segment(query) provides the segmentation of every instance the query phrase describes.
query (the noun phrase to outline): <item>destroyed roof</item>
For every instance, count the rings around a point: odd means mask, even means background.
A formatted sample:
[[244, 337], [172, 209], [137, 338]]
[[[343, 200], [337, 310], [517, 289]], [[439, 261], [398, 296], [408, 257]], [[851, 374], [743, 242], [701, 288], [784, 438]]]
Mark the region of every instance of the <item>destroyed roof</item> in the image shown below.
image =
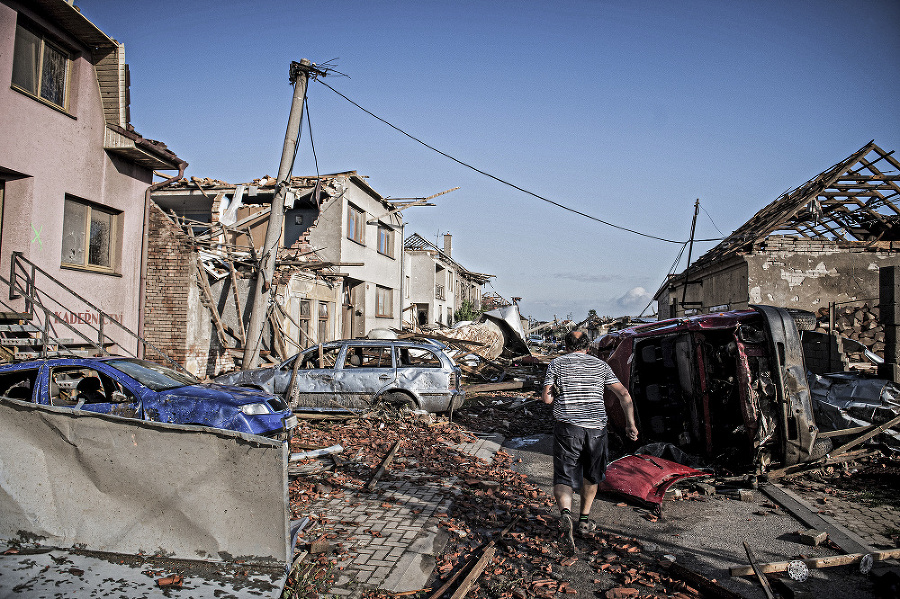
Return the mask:
[[772, 234], [784, 234], [798, 236], [803, 239], [825, 240], [849, 244], [875, 245], [879, 242], [900, 241], [900, 212], [894, 202], [900, 193], [900, 163], [891, 154], [878, 147], [873, 140], [852, 155], [794, 189], [786, 192], [760, 211], [716, 246], [705, 253], [690, 268], [696, 269], [749, 250]]
[[497, 275], [473, 272], [467, 269], [454, 260], [446, 253], [417, 233], [414, 233], [404, 241], [404, 251], [421, 251], [437, 253], [441, 258], [457, 267], [462, 274], [474, 280], [480, 284], [484, 284]]

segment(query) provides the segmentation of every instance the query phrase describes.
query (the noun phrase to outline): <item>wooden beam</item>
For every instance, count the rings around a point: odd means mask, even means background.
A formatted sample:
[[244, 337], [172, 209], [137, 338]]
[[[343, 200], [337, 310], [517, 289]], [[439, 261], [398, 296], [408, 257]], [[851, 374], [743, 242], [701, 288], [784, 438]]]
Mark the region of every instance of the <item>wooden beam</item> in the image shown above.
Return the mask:
[[751, 565], [752, 570], [756, 575], [766, 595], [767, 599], [775, 599], [773, 591], [765, 574], [760, 568], [750, 547], [745, 540], [743, 544], [749, 561]]
[[[788, 561], [756, 564], [760, 571], [764, 573], [774, 573], [787, 571], [792, 561], [801, 561], [811, 568], [817, 569], [859, 563], [867, 555], [871, 555], [875, 561], [900, 558], [900, 549], [889, 550], [869, 553], [857, 553], [804, 559]], [[729, 567], [730, 576], [751, 576], [755, 573], [752, 567], [742, 566]]]
[[194, 268], [197, 277], [201, 292], [201, 300], [210, 312], [212, 320], [215, 326], [219, 340], [224, 349], [230, 349], [226, 339], [226, 333], [222, 322], [217, 310], [208, 281], [205, 269], [198, 254], [195, 261], [190, 261]]

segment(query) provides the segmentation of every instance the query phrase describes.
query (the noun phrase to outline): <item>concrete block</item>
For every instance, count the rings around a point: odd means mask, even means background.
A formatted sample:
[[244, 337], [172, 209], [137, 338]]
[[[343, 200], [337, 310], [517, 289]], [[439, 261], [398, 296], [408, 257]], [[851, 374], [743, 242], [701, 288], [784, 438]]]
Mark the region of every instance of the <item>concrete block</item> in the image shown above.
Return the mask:
[[818, 546], [826, 540], [827, 536], [826, 532], [813, 529], [807, 529], [798, 531], [799, 538], [801, 543], [812, 546]]

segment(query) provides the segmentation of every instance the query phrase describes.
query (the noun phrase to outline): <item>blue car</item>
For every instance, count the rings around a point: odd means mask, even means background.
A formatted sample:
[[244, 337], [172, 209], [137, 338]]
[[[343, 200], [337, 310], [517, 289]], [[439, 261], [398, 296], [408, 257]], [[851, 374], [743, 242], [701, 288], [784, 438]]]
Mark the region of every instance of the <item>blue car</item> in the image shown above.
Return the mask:
[[200, 425], [288, 440], [298, 421], [282, 400], [270, 394], [251, 388], [202, 383], [192, 376], [149, 361], [130, 358], [111, 357], [107, 358], [67, 358], [36, 360], [0, 366], [0, 395], [46, 405], [65, 407], [137, 419], [170, 423]]

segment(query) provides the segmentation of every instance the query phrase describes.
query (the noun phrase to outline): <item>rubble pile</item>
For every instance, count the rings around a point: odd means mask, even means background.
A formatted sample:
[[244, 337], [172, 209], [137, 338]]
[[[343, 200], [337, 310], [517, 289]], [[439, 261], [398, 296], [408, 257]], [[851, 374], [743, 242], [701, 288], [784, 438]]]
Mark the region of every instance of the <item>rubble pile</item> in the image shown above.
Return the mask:
[[537, 434], [553, 434], [552, 407], [541, 402], [539, 392], [533, 391], [515, 394], [499, 391], [467, 396], [466, 409], [455, 416], [456, 421], [471, 430], [488, 433], [499, 433], [506, 437], [515, 436], [527, 436]]
[[[466, 597], [500, 599], [594, 594], [601, 597], [701, 597], [700, 592], [651, 558], [645, 556], [638, 540], [599, 532], [579, 540], [577, 558], [563, 554], [556, 543], [558, 531], [553, 498], [513, 468], [513, 457], [501, 449], [490, 463], [456, 449], [458, 444], [475, 441], [471, 434], [456, 423], [426, 421], [412, 416], [386, 412], [339, 422], [302, 422], [292, 443], [292, 450], [341, 445], [344, 449], [340, 456], [326, 456], [303, 460], [309, 472], [295, 477], [288, 487], [293, 518], [308, 516], [313, 520], [305, 547], [317, 556], [314, 567], [306, 565], [303, 574], [290, 577], [284, 597], [312, 597], [321, 592], [320, 582], [330, 580], [335, 565], [346, 550], [338, 543], [330, 546], [329, 524], [327, 514], [307, 515], [307, 504], [324, 494], [337, 499], [362, 491], [399, 440], [399, 447], [383, 480], [413, 471], [420, 478], [454, 482], [446, 490], [454, 505], [447, 513], [438, 513], [439, 525], [447, 531], [451, 541], [437, 561], [430, 587], [415, 595], [432, 598], [443, 585], [456, 587], [477, 566], [481, 569], [468, 579]], [[502, 417], [489, 415], [492, 410], [512, 419], [510, 407], [522, 398], [484, 396], [465, 420], [484, 424]], [[548, 412], [546, 418], [522, 417], [535, 422], [551, 423]], [[377, 591], [367, 596], [381, 597]]]
[[[883, 357], [885, 345], [884, 341], [885, 337], [884, 328], [879, 322], [879, 308], [866, 303], [857, 307], [847, 306], [835, 308], [834, 331], [842, 336], [857, 341], [876, 354]], [[822, 307], [816, 313], [816, 332], [830, 333], [829, 311], [827, 307]], [[863, 361], [862, 356], [852, 356], [857, 361]]]

